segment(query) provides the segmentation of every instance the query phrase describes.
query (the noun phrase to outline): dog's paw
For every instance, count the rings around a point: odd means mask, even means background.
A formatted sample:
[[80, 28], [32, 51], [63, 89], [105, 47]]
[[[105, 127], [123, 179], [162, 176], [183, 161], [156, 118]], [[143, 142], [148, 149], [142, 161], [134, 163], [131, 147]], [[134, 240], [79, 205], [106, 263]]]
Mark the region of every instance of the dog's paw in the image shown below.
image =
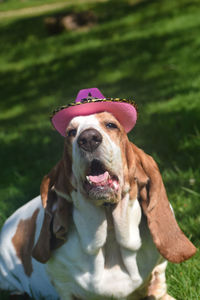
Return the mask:
[[177, 300], [171, 296], [168, 294], [167, 294], [160, 299], [162, 300]]
[[168, 294], [165, 294], [165, 295], [160, 298], [161, 297], [152, 296], [148, 296], [142, 299], [143, 300], [177, 300]]

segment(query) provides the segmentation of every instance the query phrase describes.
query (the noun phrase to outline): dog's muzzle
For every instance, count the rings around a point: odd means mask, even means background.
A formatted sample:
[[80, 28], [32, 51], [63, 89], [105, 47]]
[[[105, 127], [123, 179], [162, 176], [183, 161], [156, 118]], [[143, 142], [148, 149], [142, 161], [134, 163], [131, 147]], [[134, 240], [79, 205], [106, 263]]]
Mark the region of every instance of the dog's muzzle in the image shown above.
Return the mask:
[[90, 167], [86, 175], [86, 178], [84, 182], [84, 187], [85, 191], [91, 199], [96, 200], [101, 200], [102, 204], [106, 202], [115, 202], [115, 200], [117, 196], [119, 188], [119, 181], [118, 177], [107, 170], [100, 160], [96, 159], [93, 159], [91, 163]]

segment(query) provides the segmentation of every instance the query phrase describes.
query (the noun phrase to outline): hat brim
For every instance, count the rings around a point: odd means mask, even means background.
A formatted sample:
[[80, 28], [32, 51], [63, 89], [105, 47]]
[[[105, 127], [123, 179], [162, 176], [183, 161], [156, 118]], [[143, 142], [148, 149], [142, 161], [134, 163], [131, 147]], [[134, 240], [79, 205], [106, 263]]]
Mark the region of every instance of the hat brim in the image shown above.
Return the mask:
[[112, 98], [107, 98], [103, 99], [92, 99], [82, 103], [82, 102], [75, 103], [60, 107], [54, 111], [52, 116], [51, 121], [56, 130], [63, 136], [66, 136], [66, 129], [70, 121], [75, 117], [80, 116], [84, 116], [98, 113], [106, 111], [114, 115], [124, 128], [127, 133], [135, 126], [137, 118], [137, 107], [134, 101], [124, 99]]

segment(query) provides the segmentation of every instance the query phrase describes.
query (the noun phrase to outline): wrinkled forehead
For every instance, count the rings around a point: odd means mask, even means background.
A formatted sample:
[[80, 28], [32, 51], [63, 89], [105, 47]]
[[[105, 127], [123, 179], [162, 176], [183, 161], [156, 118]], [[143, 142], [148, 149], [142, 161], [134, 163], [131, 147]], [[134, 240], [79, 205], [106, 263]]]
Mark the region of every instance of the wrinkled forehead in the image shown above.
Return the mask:
[[120, 125], [116, 118], [110, 113], [106, 112], [102, 112], [102, 113], [93, 114], [88, 116], [82, 116], [74, 117], [69, 124], [68, 127], [74, 127], [78, 129], [78, 131], [81, 131], [87, 128], [91, 128], [89, 127], [96, 128], [102, 128], [102, 124], [106, 122], [116, 122], [119, 127]]
[[72, 126], [80, 130], [85, 128], [92, 127], [99, 127], [100, 123], [99, 123], [98, 119], [94, 113], [93, 115], [85, 116], [81, 116], [73, 118], [70, 123], [69, 126]]

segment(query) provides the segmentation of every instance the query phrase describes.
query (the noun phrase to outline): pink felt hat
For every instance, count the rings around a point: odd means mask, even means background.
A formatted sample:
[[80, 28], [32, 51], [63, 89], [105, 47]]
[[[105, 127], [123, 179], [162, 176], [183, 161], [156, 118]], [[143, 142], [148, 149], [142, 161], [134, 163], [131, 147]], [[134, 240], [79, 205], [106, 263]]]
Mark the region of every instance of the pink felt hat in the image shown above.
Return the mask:
[[115, 98], [105, 98], [97, 88], [90, 88], [86, 89], [80, 90], [74, 103], [69, 104], [58, 108], [52, 113], [51, 121], [56, 130], [63, 136], [66, 136], [66, 129], [70, 121], [75, 117], [80, 116], [84, 116], [102, 112], [106, 111], [113, 114], [116, 118], [122, 125], [127, 133], [134, 127], [137, 119], [137, 107], [134, 101], [130, 100]]

